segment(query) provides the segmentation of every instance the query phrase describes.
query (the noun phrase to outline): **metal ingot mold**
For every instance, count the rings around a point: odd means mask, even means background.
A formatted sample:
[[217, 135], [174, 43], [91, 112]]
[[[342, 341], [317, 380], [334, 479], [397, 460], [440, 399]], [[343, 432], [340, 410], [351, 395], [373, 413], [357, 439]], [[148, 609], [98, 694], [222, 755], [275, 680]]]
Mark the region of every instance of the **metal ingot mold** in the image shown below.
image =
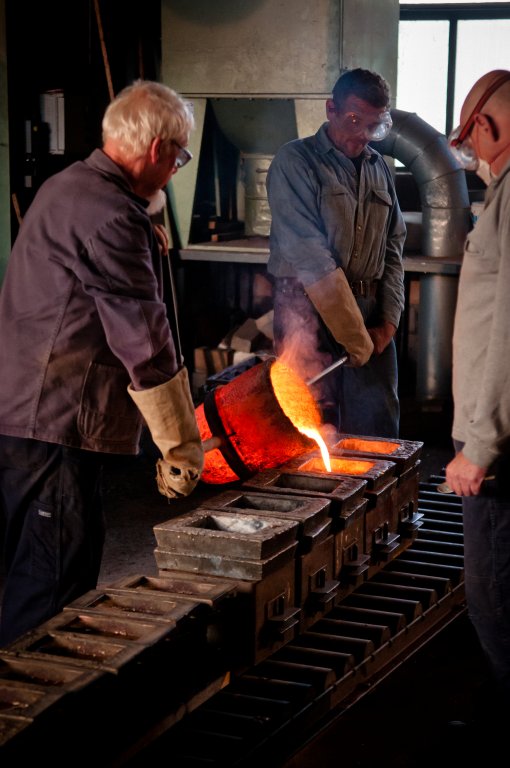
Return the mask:
[[226, 581], [215, 580], [190, 574], [174, 575], [170, 572], [162, 576], [157, 577], [141, 575], [126, 576], [109, 586], [115, 589], [131, 589], [141, 593], [162, 592], [171, 595], [194, 600], [201, 603], [205, 603], [213, 608], [218, 609], [224, 600], [235, 596], [237, 590], [235, 585]]
[[388, 438], [381, 438], [348, 434], [341, 434], [338, 441], [329, 448], [331, 455], [342, 457], [355, 457], [371, 459], [386, 460], [396, 464], [395, 474], [399, 475], [415, 464], [421, 454], [423, 447], [423, 442]]
[[125, 640], [91, 637], [78, 633], [54, 630], [44, 624], [24, 634], [9, 646], [9, 651], [29, 653], [36, 658], [42, 659], [62, 658], [71, 660], [73, 664], [100, 669], [115, 673], [140, 653], [140, 645]]
[[147, 593], [142, 593], [135, 590], [119, 590], [107, 588], [91, 590], [66, 606], [63, 610], [99, 612], [112, 618], [120, 616], [153, 620], [166, 622], [173, 626], [190, 617], [203, 612], [203, 605], [196, 601], [187, 600], [175, 595], [159, 594], [155, 592]]
[[319, 499], [329, 502], [329, 515], [333, 519], [335, 527], [342, 528], [348, 524], [349, 510], [363, 499], [367, 484], [367, 480], [341, 476], [334, 476], [323, 473], [297, 471], [293, 468], [288, 469], [286, 464], [284, 468], [264, 470], [242, 484], [242, 490], [250, 491], [269, 492], [279, 495], [297, 495], [302, 498], [313, 499]]
[[298, 525], [295, 521], [287, 521], [256, 515], [239, 515], [229, 511], [200, 508], [154, 527], [158, 549], [176, 553], [218, 557], [228, 556], [231, 560], [266, 560], [276, 555], [293, 543], [297, 537]]
[[299, 472], [318, 472], [330, 477], [342, 476], [365, 480], [367, 484], [367, 491], [375, 491], [386, 484], [388, 478], [395, 475], [396, 466], [393, 462], [379, 459], [369, 459], [353, 457], [349, 458], [342, 456], [337, 456], [330, 452], [331, 472], [327, 472], [319, 452], [315, 451], [306, 456], [297, 458], [286, 464], [284, 468], [292, 468]]
[[254, 514], [295, 521], [299, 525], [297, 535], [300, 543], [299, 551], [308, 551], [313, 545], [324, 530], [325, 523], [330, 521], [329, 514], [330, 500], [274, 493], [270, 490], [266, 492], [250, 491], [242, 489], [240, 491], [232, 490], [226, 491], [208, 500], [204, 506], [208, 509], [219, 509], [240, 514]]
[[[289, 561], [294, 559], [297, 547], [297, 542], [294, 543], [269, 558], [256, 560], [230, 557], [220, 554], [193, 554], [189, 552], [180, 552], [176, 550], [169, 550], [158, 547], [154, 550], [156, 562], [158, 569], [182, 570], [200, 574], [224, 576], [230, 578], [246, 581], [259, 581], [269, 575]], [[227, 540], [224, 551], [228, 552]], [[297, 524], [294, 524], [294, 529], [297, 529]]]

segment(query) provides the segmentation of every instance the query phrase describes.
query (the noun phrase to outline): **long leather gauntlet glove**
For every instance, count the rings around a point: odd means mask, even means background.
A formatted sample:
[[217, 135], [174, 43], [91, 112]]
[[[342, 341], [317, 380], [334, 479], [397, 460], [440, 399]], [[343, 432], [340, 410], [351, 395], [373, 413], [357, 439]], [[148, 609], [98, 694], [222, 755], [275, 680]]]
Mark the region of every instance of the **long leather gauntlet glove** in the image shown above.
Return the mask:
[[204, 455], [190, 390], [187, 369], [183, 367], [171, 380], [151, 389], [136, 391], [129, 385], [128, 392], [143, 416], [151, 433], [153, 441], [161, 451], [162, 458], [157, 461], [157, 482], [160, 493], [170, 498], [190, 495], [200, 478], [204, 463]]
[[305, 287], [306, 292], [336, 341], [343, 346], [349, 357], [350, 364], [356, 367], [362, 366], [369, 360], [374, 348], [373, 343], [366, 329], [361, 313], [342, 269], [338, 268], [327, 274], [317, 282]]

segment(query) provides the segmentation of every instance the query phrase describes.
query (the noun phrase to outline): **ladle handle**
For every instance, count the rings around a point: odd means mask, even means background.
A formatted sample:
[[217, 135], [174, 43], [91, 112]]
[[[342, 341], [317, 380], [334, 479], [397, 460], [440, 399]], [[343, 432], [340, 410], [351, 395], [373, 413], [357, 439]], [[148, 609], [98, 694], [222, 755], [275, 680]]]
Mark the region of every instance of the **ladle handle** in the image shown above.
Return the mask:
[[348, 355], [344, 355], [335, 362], [318, 374], [310, 379], [306, 382], [308, 386], [314, 384], [328, 374], [348, 361]]
[[205, 453], [218, 448], [221, 446], [222, 442], [221, 438], [216, 436], [207, 439], [202, 442], [203, 449]]

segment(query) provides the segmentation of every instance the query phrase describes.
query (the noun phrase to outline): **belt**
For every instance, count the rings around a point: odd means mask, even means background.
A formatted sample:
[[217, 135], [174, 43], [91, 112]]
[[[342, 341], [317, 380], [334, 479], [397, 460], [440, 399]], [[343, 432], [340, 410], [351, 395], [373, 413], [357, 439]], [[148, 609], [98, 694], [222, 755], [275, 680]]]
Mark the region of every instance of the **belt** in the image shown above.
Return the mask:
[[[374, 297], [377, 292], [378, 280], [359, 280], [350, 283], [350, 287], [355, 297]], [[275, 279], [277, 287], [282, 293], [301, 295], [305, 294], [303, 286], [296, 278], [288, 277]]]
[[284, 294], [296, 295], [306, 295], [304, 288], [300, 281], [293, 277], [279, 277], [275, 279], [275, 283], [276, 287], [280, 292]]
[[355, 297], [375, 297], [377, 292], [378, 280], [361, 280], [350, 283], [350, 287]]

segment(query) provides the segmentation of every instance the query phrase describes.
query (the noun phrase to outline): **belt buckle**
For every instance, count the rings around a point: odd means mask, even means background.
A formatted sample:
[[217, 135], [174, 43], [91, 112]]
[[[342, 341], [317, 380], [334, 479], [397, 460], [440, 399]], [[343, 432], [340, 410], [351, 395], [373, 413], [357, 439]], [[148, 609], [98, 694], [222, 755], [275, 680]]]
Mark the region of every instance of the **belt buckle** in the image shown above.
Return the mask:
[[351, 288], [355, 296], [367, 297], [369, 289], [369, 285], [368, 281], [364, 280], [358, 280], [351, 283]]

